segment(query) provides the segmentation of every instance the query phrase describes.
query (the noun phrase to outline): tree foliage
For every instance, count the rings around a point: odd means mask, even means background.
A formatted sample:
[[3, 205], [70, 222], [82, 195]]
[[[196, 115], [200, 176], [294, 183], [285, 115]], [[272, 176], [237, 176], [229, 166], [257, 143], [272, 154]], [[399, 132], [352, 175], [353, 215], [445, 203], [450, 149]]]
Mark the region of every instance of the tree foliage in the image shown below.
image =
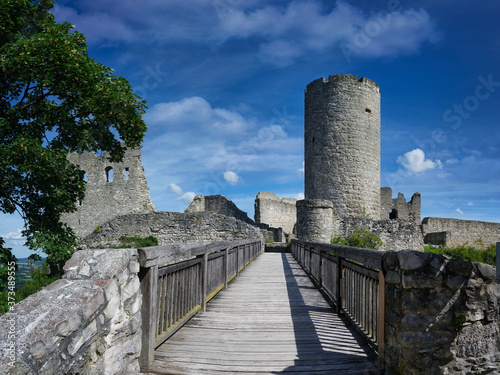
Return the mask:
[[0, 5], [0, 210], [5, 213], [19, 212], [25, 221], [24, 234], [27, 239], [27, 244], [33, 251], [44, 251], [52, 262], [61, 264], [70, 257], [72, 248], [76, 243], [73, 231], [60, 222], [61, 213], [76, 211], [76, 202], [83, 199], [85, 187], [84, 172], [69, 162], [66, 157], [68, 152], [110, 152], [111, 161], [120, 161], [124, 154], [123, 142], [129, 147], [139, 147], [147, 128], [141, 117], [146, 106], [144, 101], [134, 93], [130, 84], [123, 78], [114, 76], [112, 70], [89, 57], [85, 37], [68, 23], [57, 23], [50, 11], [54, 4], [54, 0], [1, 0]]

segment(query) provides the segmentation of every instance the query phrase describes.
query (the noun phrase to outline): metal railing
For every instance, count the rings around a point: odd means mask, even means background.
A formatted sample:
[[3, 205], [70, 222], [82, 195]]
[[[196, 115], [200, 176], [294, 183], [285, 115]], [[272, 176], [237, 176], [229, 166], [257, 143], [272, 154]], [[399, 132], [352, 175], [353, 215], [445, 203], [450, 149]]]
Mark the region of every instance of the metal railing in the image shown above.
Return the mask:
[[335, 245], [308, 242], [296, 240], [292, 240], [291, 249], [292, 254], [318, 285], [334, 302], [339, 313], [343, 313], [354, 325], [379, 355], [379, 363], [383, 364], [385, 333], [385, 279], [381, 269], [384, 252], [380, 251]]
[[172, 335], [200, 310], [205, 311], [206, 303], [221, 290], [227, 287], [229, 281], [233, 278], [263, 251], [261, 240], [242, 240], [244, 241], [222, 242], [211, 244], [176, 244], [139, 249], [139, 260], [141, 267], [139, 275], [143, 297], [143, 302], [141, 310], [143, 335], [140, 362], [141, 369], [147, 369], [153, 358], [154, 349]]

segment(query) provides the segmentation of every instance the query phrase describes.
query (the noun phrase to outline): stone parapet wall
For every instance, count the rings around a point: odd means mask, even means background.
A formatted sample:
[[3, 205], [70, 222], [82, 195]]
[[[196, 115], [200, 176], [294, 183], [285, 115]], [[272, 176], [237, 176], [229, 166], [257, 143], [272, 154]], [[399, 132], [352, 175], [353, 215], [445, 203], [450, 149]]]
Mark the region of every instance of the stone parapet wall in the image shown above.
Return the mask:
[[[14, 314], [10, 313], [0, 317], [0, 366], [3, 374], [48, 374], [139, 374], [139, 364], [138, 360], [141, 348], [141, 318], [140, 311], [142, 300], [138, 275], [139, 267], [137, 251], [134, 249], [78, 250], [66, 264], [64, 277], [35, 294], [28, 297], [15, 306]], [[13, 367], [7, 349], [11, 341], [7, 336], [13, 321], [15, 328], [15, 337], [16, 359]]]
[[273, 228], [282, 228], [285, 233], [290, 234], [295, 233], [295, 226], [297, 218], [296, 199], [292, 198], [280, 198], [274, 194], [269, 192], [259, 192], [255, 200], [255, 222], [259, 224], [266, 224]]
[[339, 218], [335, 217], [333, 221], [333, 230], [334, 236], [340, 236], [346, 238], [353, 233], [356, 228], [361, 228], [366, 229], [377, 236], [383, 241], [383, 250], [412, 250], [423, 251], [424, 245], [420, 225], [402, 220], [372, 220], [367, 218], [353, 217], [347, 217]]
[[421, 194], [416, 192], [408, 203], [402, 193], [398, 193], [398, 197], [394, 199], [392, 197], [392, 189], [389, 187], [383, 187], [380, 189], [381, 201], [380, 203], [381, 207], [380, 220], [399, 219], [409, 221], [415, 224], [420, 224], [421, 212]]
[[411, 375], [430, 374], [497, 374], [500, 367], [500, 285], [495, 282], [496, 267], [483, 264], [451, 259], [441, 255], [411, 251], [388, 252], [383, 259], [383, 267], [386, 283], [386, 330], [385, 359], [387, 374], [406, 374]]
[[[473, 246], [483, 244], [487, 246], [494, 244], [500, 240], [500, 223], [465, 220], [447, 218], [425, 217], [422, 222], [422, 229], [424, 237], [424, 241], [431, 243], [434, 238], [440, 238], [445, 240], [445, 243], [439, 243], [450, 247], [454, 247], [466, 244]], [[437, 237], [428, 235], [438, 232], [449, 232]]]
[[260, 229], [235, 218], [208, 212], [181, 213], [175, 212], [154, 212], [156, 213], [124, 215], [102, 224], [91, 234], [84, 239], [80, 244], [83, 248], [99, 248], [121, 246], [120, 236], [135, 237], [146, 237], [151, 235], [156, 237], [161, 245], [175, 242], [188, 243], [197, 242], [201, 243], [208, 242], [228, 241], [252, 238], [263, 238], [262, 234]]

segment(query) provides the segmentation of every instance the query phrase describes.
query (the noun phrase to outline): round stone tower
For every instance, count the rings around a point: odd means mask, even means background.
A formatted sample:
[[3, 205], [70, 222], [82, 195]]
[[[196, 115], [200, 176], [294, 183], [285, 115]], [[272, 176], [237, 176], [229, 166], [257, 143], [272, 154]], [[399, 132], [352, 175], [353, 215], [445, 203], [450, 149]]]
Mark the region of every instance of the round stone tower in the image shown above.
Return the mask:
[[309, 83], [305, 91], [305, 199], [326, 199], [332, 202], [334, 216], [362, 216], [374, 219], [380, 219], [380, 88], [376, 83], [366, 78], [359, 79], [354, 75], [331, 75], [328, 80], [321, 78]]

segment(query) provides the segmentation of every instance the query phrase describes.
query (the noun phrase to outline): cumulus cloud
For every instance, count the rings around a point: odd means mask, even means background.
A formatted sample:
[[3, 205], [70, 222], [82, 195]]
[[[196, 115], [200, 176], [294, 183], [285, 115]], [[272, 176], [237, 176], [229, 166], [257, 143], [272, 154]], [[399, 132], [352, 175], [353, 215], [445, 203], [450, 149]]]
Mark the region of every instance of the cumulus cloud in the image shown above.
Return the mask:
[[298, 200], [302, 200], [306, 198], [305, 197], [304, 193], [300, 192], [302, 193], [298, 193], [293, 196], [294, 198]]
[[188, 203], [191, 203], [194, 198], [197, 195], [193, 192], [186, 192], [176, 199], [179, 200], [184, 201]]
[[430, 170], [437, 168], [442, 168], [442, 164], [440, 160], [433, 161], [426, 158], [425, 153], [421, 149], [417, 148], [398, 157], [397, 162], [402, 165], [405, 170], [409, 173], [414, 174], [419, 174], [424, 172]]
[[176, 194], [178, 195], [182, 195], [183, 194], [183, 190], [177, 185], [174, 183], [170, 183], [169, 186], [170, 190]]
[[469, 202], [465, 204], [465, 205], [470, 207], [475, 205], [473, 204], [475, 203], [473, 203], [469, 201]]
[[6, 240], [19, 240], [24, 238], [23, 234], [22, 236], [22, 230], [18, 228], [16, 232], [10, 232], [2, 237]]
[[454, 212], [455, 214], [462, 215], [464, 214], [462, 210], [459, 208], [457, 208]]
[[225, 181], [229, 182], [232, 185], [234, 185], [241, 181], [240, 175], [239, 177], [235, 172], [227, 170], [229, 171], [225, 171], [223, 175]]
[[305, 162], [302, 163], [302, 168], [301, 168], [297, 170], [297, 174], [302, 178], [304, 178], [305, 170]]

